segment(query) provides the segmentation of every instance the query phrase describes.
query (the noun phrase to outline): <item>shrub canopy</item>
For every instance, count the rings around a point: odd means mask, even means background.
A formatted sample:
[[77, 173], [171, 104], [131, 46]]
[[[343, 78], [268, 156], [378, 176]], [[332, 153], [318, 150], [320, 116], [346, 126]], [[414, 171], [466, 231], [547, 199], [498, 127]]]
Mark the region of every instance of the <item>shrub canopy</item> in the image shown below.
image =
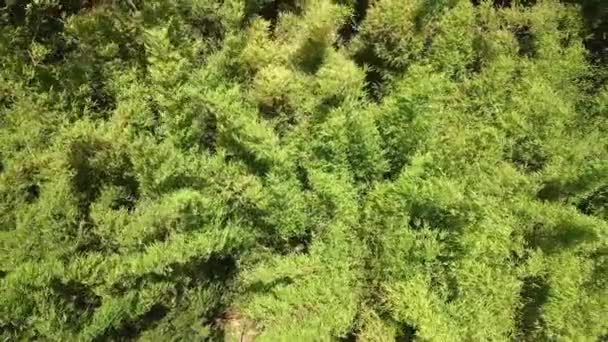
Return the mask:
[[156, 341], [199, 340], [318, 341], [598, 341], [608, 337], [608, 4], [604, 1], [334, 0], [34, 0], [1, 0], [0, 7], [0, 338], [4, 340], [85, 341], [126, 340]]

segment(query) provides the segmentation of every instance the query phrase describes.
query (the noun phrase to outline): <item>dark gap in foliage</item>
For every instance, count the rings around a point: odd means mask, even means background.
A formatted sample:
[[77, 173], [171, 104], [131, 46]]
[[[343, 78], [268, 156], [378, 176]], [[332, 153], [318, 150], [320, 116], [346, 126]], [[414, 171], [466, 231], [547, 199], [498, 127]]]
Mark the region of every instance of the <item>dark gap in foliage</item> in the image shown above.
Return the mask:
[[104, 161], [97, 161], [98, 165], [91, 162], [105, 153], [110, 153], [112, 147], [109, 143], [102, 141], [96, 140], [94, 141], [84, 141], [74, 142], [69, 150], [69, 162], [71, 167], [74, 171], [74, 175], [72, 181], [73, 188], [79, 198], [79, 207], [80, 219], [86, 222], [90, 221], [89, 214], [90, 206], [99, 195], [104, 184], [113, 185], [124, 188], [126, 196], [122, 202], [128, 206], [130, 202], [133, 207], [139, 193], [139, 184], [135, 176], [131, 174], [132, 164], [125, 155], [119, 156], [119, 166], [116, 168], [104, 164]]
[[234, 161], [241, 161], [248, 169], [251, 173], [258, 176], [263, 177], [270, 171], [270, 166], [268, 162], [260, 159], [253, 152], [249, 151], [246, 147], [241, 144], [234, 142], [231, 146], [232, 154], [227, 154], [225, 158], [227, 162]]
[[[187, 289], [191, 289], [204, 284], [216, 284], [225, 288], [229, 287], [238, 271], [237, 262], [235, 256], [214, 253], [207, 257], [199, 258], [183, 264], [176, 263], [168, 266], [172, 271], [168, 274], [147, 273], [134, 279], [125, 279], [112, 285], [111, 293], [118, 295], [133, 288], [142, 288], [147, 284], [151, 284], [161, 282], [174, 282], [179, 279], [176, 285], [175, 294], [179, 298], [183, 296]], [[163, 318], [169, 310], [158, 303], [154, 306], [160, 306], [161, 311], [132, 321], [124, 325], [121, 329], [126, 331], [132, 337], [137, 337], [140, 333], [154, 325], [154, 323]], [[208, 309], [209, 313], [206, 318], [200, 317], [207, 324], [211, 323], [225, 311], [226, 307], [220, 302], [217, 306]], [[110, 332], [111, 336], [116, 336], [117, 331]]]
[[[54, 90], [58, 92], [64, 89], [64, 84], [62, 84], [60, 78], [59, 80], [53, 72], [53, 69], [39, 65], [34, 67], [35, 73], [35, 77], [28, 80], [27, 85], [36, 88], [41, 89], [47, 92], [51, 92]], [[68, 94], [68, 97], [72, 97], [72, 94]]]
[[[379, 130], [383, 139], [383, 143], [384, 155], [388, 162], [388, 168], [382, 177], [386, 180], [394, 181], [398, 178], [402, 171], [411, 161], [411, 157], [415, 152], [417, 142], [411, 140], [407, 143], [407, 147], [403, 146], [396, 146], [394, 142], [399, 140], [400, 132], [396, 132], [393, 128], [380, 126]], [[414, 128], [417, 114], [411, 101], [405, 97], [400, 95], [398, 102], [396, 111], [393, 115], [398, 115], [401, 119], [403, 124]]]
[[115, 210], [126, 209], [130, 212], [131, 212], [135, 209], [137, 197], [132, 193], [131, 194], [127, 193], [128, 194], [122, 194], [113, 199], [111, 204], [110, 205], [110, 209]]
[[568, 33], [564, 36], [560, 37], [559, 42], [561, 48], [564, 49], [565, 49], [571, 46], [571, 44], [573, 37], [570, 33]]
[[227, 283], [233, 279], [237, 272], [237, 263], [235, 257], [231, 255], [225, 255], [218, 253], [214, 253], [206, 258], [197, 260], [193, 262], [182, 265], [175, 265], [172, 268], [176, 274], [185, 275], [191, 279], [191, 286], [205, 282], [212, 282]]
[[[494, 7], [494, 8], [498, 9], [502, 8], [511, 7], [512, 3], [512, 0], [493, 0], [492, 3]], [[471, 0], [471, 3], [475, 6], [479, 6], [482, 2], [484, 0]]]
[[[22, 321], [16, 322], [0, 322], [0, 332], [3, 333], [3, 336], [19, 336], [23, 333], [24, 327], [26, 323], [21, 320]], [[5, 341], [13, 341], [9, 339], [5, 339]], [[18, 340], [19, 339], [15, 339], [13, 340]], [[35, 336], [34, 334], [31, 335]]]
[[[513, 0], [493, 0], [493, 7], [497, 9], [512, 7], [513, 3]], [[515, 3], [525, 7], [530, 7], [535, 5], [537, 1], [538, 0], [520, 0]], [[471, 0], [471, 2], [474, 6], [478, 6], [481, 4], [482, 0]]]
[[137, 179], [131, 172], [132, 164], [128, 161], [128, 166], [129, 168], [126, 174], [121, 174], [114, 178], [113, 184], [122, 188], [125, 192], [125, 197], [121, 197], [118, 201], [124, 203], [124, 207], [130, 210], [133, 210], [137, 201], [139, 197], [139, 183]]
[[150, 135], [158, 139], [158, 137], [161, 135], [157, 133], [156, 128], [160, 126], [161, 111], [160, 106], [157, 100], [152, 96], [148, 95], [146, 99], [146, 103], [150, 113], [150, 119], [149, 117], [150, 124], [143, 127], [143, 131], [150, 133]]
[[279, 99], [274, 98], [276, 99], [273, 99], [271, 104], [265, 103], [259, 103], [257, 107], [261, 117], [265, 119], [269, 120], [277, 116], [280, 112], [281, 105], [282, 101]]
[[568, 195], [564, 193], [564, 185], [558, 180], [552, 180], [545, 182], [539, 190], [536, 195], [537, 198], [544, 201], [556, 201], [563, 197]]
[[588, 35], [584, 41], [584, 45], [589, 52], [591, 61], [598, 65], [608, 65], [608, 3], [604, 0], [580, 0], [576, 3], [580, 3], [581, 7], [581, 11]]
[[65, 60], [66, 56], [70, 53], [74, 51], [78, 48], [78, 43], [76, 39], [69, 39], [62, 36], [53, 44], [52, 50], [43, 58], [41, 63], [47, 65], [56, 64], [61, 62]]
[[43, 14], [41, 18], [38, 18], [39, 22], [36, 30], [33, 34], [35, 38], [35, 41], [42, 43], [47, 42], [54, 36], [62, 32], [64, 28], [63, 22], [60, 18], [53, 15], [45, 15]]
[[79, 200], [81, 216], [89, 217], [89, 206], [99, 194], [99, 181], [96, 177], [95, 173], [87, 160], [92, 157], [93, 151], [85, 146], [77, 146], [72, 146], [70, 158], [70, 163], [75, 172], [72, 182], [75, 190], [79, 194], [80, 200]]
[[93, 340], [97, 342], [108, 341], [121, 341], [134, 340], [144, 331], [153, 327], [169, 313], [169, 309], [164, 305], [157, 303], [152, 306], [146, 313], [139, 317], [125, 322], [119, 327], [112, 328]]
[[0, 280], [4, 278], [5, 278], [8, 273], [7, 271], [1, 270], [0, 271]]
[[498, 9], [502, 8], [506, 8], [511, 7], [512, 3], [512, 0], [494, 0], [493, 2], [493, 6]]
[[[421, 56], [425, 56], [429, 55], [430, 52], [433, 47], [433, 41], [434, 37], [430, 35], [424, 38], [424, 42], [422, 50], [420, 53]], [[450, 75], [450, 79], [457, 81], [458, 79], [455, 75], [451, 73]]]
[[258, 110], [262, 118], [269, 121], [272, 125], [275, 132], [279, 138], [283, 138], [291, 129], [297, 125], [296, 112], [295, 108], [289, 104], [287, 99], [283, 97], [273, 99], [271, 104], [262, 103], [258, 104]]
[[[527, 261], [530, 255], [530, 250], [525, 248], [521, 250], [511, 250], [509, 254], [510, 254], [509, 259], [511, 263], [514, 267], [518, 267], [526, 264]], [[520, 240], [520, 232], [516, 231], [512, 231], [509, 236], [510, 236], [510, 241], [515, 241]]]
[[[233, 219], [242, 220], [247, 224], [266, 234], [275, 230], [275, 228], [269, 224], [266, 219], [267, 212], [259, 208], [256, 203], [252, 203], [248, 201], [243, 201], [236, 196], [230, 196], [225, 207], [230, 208], [225, 222]], [[273, 243], [277, 242], [271, 239], [267, 236], [262, 236], [260, 243], [264, 244], [267, 247], [274, 248]]]
[[57, 278], [51, 280], [49, 287], [52, 291], [56, 303], [61, 309], [68, 319], [67, 326], [75, 330], [86, 320], [91, 317], [95, 309], [101, 306], [102, 301], [101, 297], [97, 295], [87, 286], [81, 283], [71, 280], [65, 282]]
[[599, 107], [594, 99], [608, 82], [608, 69], [604, 66], [596, 64], [588, 64], [588, 68], [589, 72], [583, 74], [576, 78], [575, 80], [580, 86], [583, 93], [578, 99], [576, 106], [576, 110], [582, 120], [582, 123], [586, 123], [587, 120], [592, 120], [605, 115]]
[[101, 237], [93, 230], [94, 224], [90, 218], [87, 217], [82, 219], [79, 223], [82, 233], [77, 239], [74, 248], [74, 254], [67, 254], [66, 254], [60, 259], [67, 263], [76, 255], [81, 254], [86, 254], [91, 252], [106, 253], [115, 250], [115, 246], [109, 246], [103, 243]]
[[298, 4], [299, 0], [246, 0], [245, 7], [245, 17], [246, 21], [256, 15], [260, 16], [271, 23], [269, 29], [272, 35], [276, 29], [282, 12], [291, 12], [297, 14], [302, 14], [303, 8]]
[[50, 283], [50, 287], [55, 295], [65, 302], [73, 305], [73, 308], [82, 311], [95, 309], [101, 305], [101, 297], [95, 294], [90, 288], [83, 284], [72, 280], [65, 282], [55, 277]]
[[369, 6], [369, 0], [356, 0], [353, 9], [353, 14], [351, 20], [348, 22], [343, 24], [338, 30], [339, 41], [343, 44], [350, 42], [355, 35], [359, 32], [360, 25], [366, 17]]
[[132, 176], [128, 176], [125, 180], [125, 184], [119, 185], [125, 190], [123, 194], [114, 200], [112, 204], [111, 209], [116, 210], [124, 208], [131, 212], [135, 209], [139, 195], [139, 184], [136, 179], [136, 178]]
[[600, 289], [605, 290], [608, 286], [608, 247], [601, 247], [589, 256], [595, 261], [591, 277], [586, 285], [587, 286], [594, 289]]
[[580, 6], [584, 25], [583, 40], [583, 44], [588, 53], [587, 58], [592, 70], [584, 80], [587, 84], [585, 91], [591, 95], [595, 95], [604, 85], [608, 83], [608, 68], [605, 67], [608, 65], [608, 2], [604, 0], [562, 0], [568, 4], [575, 4]]
[[272, 103], [262, 103], [258, 104], [258, 110], [262, 118], [267, 120], [271, 120], [279, 118], [282, 116], [287, 118], [286, 121], [291, 124], [295, 124], [296, 123], [294, 114], [295, 110], [289, 103], [288, 99], [284, 96], [280, 96], [272, 99]]
[[205, 341], [227, 341], [227, 336], [226, 331], [225, 324], [231, 320], [227, 317], [229, 314], [225, 312], [219, 315], [209, 315], [210, 318], [203, 320], [203, 324], [209, 327], [210, 331], [204, 340]]
[[[3, 110], [8, 109], [14, 104], [15, 100], [15, 95], [14, 91], [16, 90], [11, 87], [11, 88], [8, 86], [4, 87], [0, 87], [0, 123], [2, 119], [2, 118], [5, 114]], [[4, 82], [4, 80], [0, 79], [1, 82]]]
[[338, 107], [342, 104], [344, 100], [343, 96], [336, 94], [334, 94], [323, 98], [317, 107], [318, 115], [323, 117], [327, 115], [333, 108], [337, 108]]
[[437, 256], [436, 260], [432, 262], [437, 262], [442, 273], [432, 275], [431, 280], [432, 286], [443, 287], [446, 291], [445, 303], [450, 303], [454, 301], [459, 297], [460, 293], [458, 279], [455, 271], [453, 267], [457, 261], [465, 252], [462, 246], [455, 238], [454, 234], [451, 234], [440, 240], [447, 246], [444, 252]]
[[[61, 6], [50, 6], [45, 8], [43, 7], [34, 5], [32, 13], [30, 15], [30, 19], [32, 23], [32, 27], [28, 27], [28, 35], [39, 42], [45, 41], [55, 34], [59, 32], [63, 31], [63, 23], [61, 19], [62, 14], [69, 14], [61, 10]], [[16, 0], [12, 5], [8, 5], [6, 9], [8, 14], [9, 24], [13, 26], [24, 26], [27, 22], [28, 15], [27, 14], [26, 7], [31, 4], [31, 1], [21, 0]]]
[[298, 162], [296, 166], [296, 176], [300, 184], [302, 190], [304, 191], [308, 191], [312, 190], [312, 187], [308, 176], [308, 172], [301, 162]]
[[447, 291], [447, 295], [445, 298], [445, 303], [450, 303], [457, 299], [459, 295], [459, 291], [458, 282], [457, 278], [450, 265], [450, 263], [456, 258], [450, 257], [442, 256], [437, 258], [437, 261], [440, 262], [441, 273], [431, 275], [430, 287], [439, 289], [443, 288]]
[[193, 19], [191, 23], [192, 26], [199, 31], [202, 36], [206, 38], [211, 38], [215, 42], [220, 42], [225, 38], [226, 29], [221, 22], [221, 18], [213, 16], [215, 17], [204, 17]]
[[23, 190], [26, 203], [32, 203], [34, 202], [39, 198], [40, 194], [40, 188], [38, 184], [29, 184], [25, 186]]
[[201, 115], [200, 120], [201, 134], [199, 140], [199, 144], [202, 148], [211, 153], [215, 153], [217, 146], [217, 137], [218, 133], [217, 124], [217, 118], [216, 114], [212, 112], [209, 112], [202, 116]]
[[526, 136], [516, 140], [510, 152], [509, 160], [517, 167], [521, 170], [528, 172], [537, 172], [542, 170], [546, 164], [548, 159], [543, 149], [541, 141]]
[[[137, 287], [144, 286], [145, 283], [152, 283], [162, 281], [170, 281], [177, 276], [184, 277], [188, 279], [184, 285], [188, 288], [193, 288], [201, 284], [210, 283], [228, 284], [233, 280], [238, 270], [236, 258], [231, 255], [227, 255], [214, 252], [211, 255], [195, 259], [184, 264], [175, 263], [168, 266], [172, 270], [170, 274], [164, 275], [153, 273], [147, 273], [133, 280]], [[126, 290], [125, 284], [117, 283], [113, 285], [113, 290], [119, 293]]]
[[519, 0], [518, 4], [519, 3], [522, 6], [527, 7], [531, 7], [537, 4], [537, 0]]
[[604, 219], [608, 219], [608, 185], [603, 185], [598, 188], [581, 199], [577, 205], [577, 209], [583, 213], [583, 214], [596, 216]]
[[[79, 0], [70, 0], [50, 5], [44, 4], [31, 6], [33, 10], [30, 16], [30, 20], [34, 23], [30, 29], [29, 34], [39, 42], [45, 41], [58, 33], [63, 31], [63, 18], [76, 14], [88, 2]], [[0, 7], [7, 5], [5, 9], [8, 13], [9, 23], [14, 26], [22, 26], [26, 24], [27, 15], [26, 6], [31, 5], [31, 1], [21, 0], [17, 0], [8, 6], [4, 0]]]
[[415, 326], [410, 324], [405, 323], [401, 323], [398, 331], [398, 335], [395, 338], [395, 342], [412, 342], [416, 340], [416, 338], [417, 330]]
[[[522, 254], [518, 251], [511, 250], [510, 253], [509, 259], [512, 265], [516, 267], [518, 267], [524, 264], [528, 257], [528, 251], [524, 250]], [[513, 238], [513, 234], [511, 234], [512, 239]]]
[[308, 254], [313, 237], [312, 232], [309, 228], [307, 231], [302, 234], [295, 236], [293, 236], [288, 239], [287, 247], [282, 253], [286, 255], [291, 253]]
[[124, 275], [120, 281], [113, 283], [109, 289], [109, 294], [116, 296], [122, 295], [130, 289], [136, 288], [139, 289], [145, 286], [146, 283], [155, 283], [165, 281], [171, 275], [167, 275], [155, 273], [145, 273], [147, 274], [140, 275], [133, 277], [129, 277], [128, 275]]
[[237, 337], [239, 342], [253, 342], [257, 333], [256, 323], [249, 319], [238, 312], [231, 308], [226, 307], [224, 311], [218, 315], [213, 315], [217, 318], [212, 321], [206, 321], [203, 323], [211, 328], [210, 334], [204, 341], [237, 341]]
[[[294, 283], [295, 281], [292, 276], [282, 276], [269, 282], [257, 281], [253, 283], [246, 288], [246, 292], [265, 293], [272, 291], [275, 287], [280, 286], [287, 286]], [[294, 276], [298, 278], [302, 276]]]
[[407, 164], [407, 163], [396, 162], [395, 160], [389, 160], [389, 170], [383, 173], [382, 177], [384, 180], [393, 182], [397, 180], [403, 169]]
[[416, 9], [413, 20], [416, 33], [421, 34], [426, 26], [430, 23], [433, 18], [436, 18], [445, 7], [451, 5], [455, 2], [450, 0], [446, 1], [438, 0], [432, 1], [423, 1]]
[[[231, 255], [226, 255], [218, 253], [214, 253], [206, 259], [202, 259], [183, 265], [172, 267], [176, 274], [185, 275], [191, 280], [187, 287], [192, 288], [204, 283], [213, 283], [221, 285], [225, 288], [229, 287], [238, 273], [238, 267], [236, 258]], [[220, 300], [214, 307], [208, 308], [206, 316], [201, 318], [203, 324], [212, 326], [215, 334], [220, 333], [219, 328], [213, 325], [228, 309], [227, 304]]]
[[536, 54], [536, 40], [534, 35], [531, 31], [531, 29], [528, 25], [524, 25], [516, 28], [513, 33], [518, 43], [519, 48], [518, 50], [519, 56], [533, 58]]
[[304, 72], [312, 75], [316, 73], [321, 66], [325, 58], [326, 54], [326, 49], [324, 45], [324, 42], [316, 40], [312, 38], [308, 38], [304, 44], [300, 47], [297, 53], [297, 62], [299, 69]]
[[451, 210], [447, 208], [443, 208], [438, 206], [433, 203], [416, 202], [411, 205], [410, 212], [410, 218], [408, 225], [413, 229], [421, 229], [425, 227], [449, 231], [454, 230], [459, 230], [463, 224], [463, 219]]
[[557, 25], [557, 29], [561, 35], [559, 42], [561, 49], [565, 49], [571, 46], [572, 42], [577, 39], [576, 35], [572, 34], [575, 33], [570, 29], [569, 24], [567, 17], [560, 17]]
[[336, 342], [357, 342], [358, 340], [359, 328], [355, 326], [351, 326], [347, 332], [343, 335], [338, 337]]
[[25, 24], [25, 7], [28, 2], [27, 0], [19, 0], [15, 1], [12, 5], [7, 5], [5, 1], [3, 0], [1, 8], [2, 6], [7, 8], [2, 10], [7, 10], [8, 14], [9, 24], [17, 26]]
[[251, 221], [252, 225], [265, 232], [265, 236], [260, 239], [260, 243], [266, 247], [282, 255], [287, 255], [295, 253], [300, 254], [307, 254], [309, 253], [313, 238], [313, 233], [311, 229], [306, 229], [305, 231], [295, 235], [280, 239], [277, 239], [278, 230], [276, 226], [267, 222], [264, 218], [265, 213], [259, 210], [258, 217], [254, 217]]
[[89, 9], [102, 4], [105, 2], [102, 0], [60, 0], [60, 15], [72, 15], [76, 14], [82, 10]]
[[580, 189], [584, 189], [590, 185], [584, 177], [580, 176], [579, 178], [567, 181], [561, 181], [557, 179], [553, 179], [545, 181], [537, 192], [536, 196], [539, 200], [551, 202], [563, 201], [577, 195]]
[[[181, 17], [185, 19], [187, 24], [191, 27], [193, 31], [201, 35], [203, 39], [212, 41], [217, 46], [224, 38], [226, 33], [226, 29], [222, 22], [222, 17], [215, 12], [213, 7], [205, 8], [205, 10], [194, 12], [192, 6], [179, 5], [177, 9]], [[184, 38], [170, 34], [173, 43]], [[184, 34], [180, 28], [180, 27], [176, 27], [175, 34]], [[173, 24], [179, 26], [180, 22], [174, 20]]]
[[[138, 42], [135, 35], [129, 35], [121, 40], [118, 44], [118, 56], [122, 61], [129, 62], [133, 61], [132, 63], [138, 67], [140, 71], [144, 71], [148, 63], [146, 56], [146, 49], [143, 43]], [[120, 32], [121, 35], [125, 33]]]
[[471, 61], [467, 64], [466, 69], [472, 74], [478, 74], [481, 72], [483, 64], [483, 58], [478, 54], [476, 52]]
[[448, 303], [452, 302], [458, 298], [460, 292], [459, 291], [458, 280], [455, 273], [453, 272], [449, 266], [444, 266], [446, 276], [446, 280], [448, 293], [446, 300], [447, 304]]
[[487, 50], [487, 42], [484, 38], [483, 34], [488, 32], [487, 28], [482, 25], [479, 29], [479, 32], [475, 36], [472, 43], [473, 47], [473, 58], [467, 63], [466, 68], [470, 73], [474, 76], [480, 73], [484, 65], [484, 56]]
[[91, 108], [95, 111], [101, 113], [112, 111], [116, 106], [116, 101], [115, 97], [111, 93], [107, 91], [104, 81], [100, 77], [95, 79], [90, 83], [91, 95], [90, 99], [91, 101]]
[[520, 300], [521, 306], [517, 313], [516, 324], [516, 336], [526, 341], [545, 340], [540, 331], [539, 327], [543, 325], [542, 312], [542, 308], [549, 298], [549, 286], [543, 278], [538, 276], [528, 276], [523, 279], [523, 284], [520, 293]]
[[583, 227], [577, 226], [567, 223], [561, 223], [554, 227], [547, 227], [540, 224], [536, 224], [525, 235], [527, 247], [533, 250], [539, 247], [545, 254], [551, 254], [559, 252], [569, 248], [572, 248], [581, 243], [594, 240], [596, 238], [596, 234], [592, 231]]
[[352, 57], [357, 65], [365, 68], [365, 85], [364, 89], [369, 98], [376, 102], [380, 102], [383, 96], [383, 91], [385, 80], [383, 70], [389, 70], [391, 69], [386, 67], [384, 62], [373, 50], [372, 46], [368, 46], [358, 52]]
[[294, 113], [290, 113], [286, 117], [282, 117], [277, 120], [274, 125], [274, 130], [277, 135], [280, 139], [283, 139], [287, 134], [291, 130], [296, 126], [298, 122]]

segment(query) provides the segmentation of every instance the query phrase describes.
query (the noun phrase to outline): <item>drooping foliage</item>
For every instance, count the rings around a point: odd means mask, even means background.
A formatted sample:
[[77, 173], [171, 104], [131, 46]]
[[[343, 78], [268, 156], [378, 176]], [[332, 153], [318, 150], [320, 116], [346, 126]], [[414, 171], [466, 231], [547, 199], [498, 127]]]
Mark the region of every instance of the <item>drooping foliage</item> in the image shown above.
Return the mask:
[[1, 340], [86, 341], [127, 340], [158, 341], [198, 340], [259, 341], [598, 341], [608, 337], [608, 4], [601, 0], [562, 1], [376, 0], [34, 0], [0, 0], [0, 334]]

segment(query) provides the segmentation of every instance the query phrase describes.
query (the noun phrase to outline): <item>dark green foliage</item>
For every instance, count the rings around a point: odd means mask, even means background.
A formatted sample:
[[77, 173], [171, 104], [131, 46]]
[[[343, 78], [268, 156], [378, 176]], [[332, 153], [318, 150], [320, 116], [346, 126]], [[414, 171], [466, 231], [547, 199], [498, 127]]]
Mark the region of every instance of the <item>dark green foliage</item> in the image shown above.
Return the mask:
[[601, 0], [569, 1], [238, 0], [12, 1], [0, 1], [0, 339], [56, 341], [250, 341], [597, 341], [608, 336], [608, 79], [606, 28], [608, 9]]

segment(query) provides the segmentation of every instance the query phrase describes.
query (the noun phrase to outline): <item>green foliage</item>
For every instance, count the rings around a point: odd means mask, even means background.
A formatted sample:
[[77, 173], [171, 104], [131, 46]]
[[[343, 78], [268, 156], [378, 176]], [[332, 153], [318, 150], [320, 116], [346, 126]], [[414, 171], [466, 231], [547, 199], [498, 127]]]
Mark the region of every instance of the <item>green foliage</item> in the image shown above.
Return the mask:
[[608, 81], [605, 6], [602, 1], [447, 1], [215, 0], [36, 1], [0, 1], [0, 317], [0, 340], [87, 341], [124, 340], [399, 341], [600, 341], [608, 336]]

